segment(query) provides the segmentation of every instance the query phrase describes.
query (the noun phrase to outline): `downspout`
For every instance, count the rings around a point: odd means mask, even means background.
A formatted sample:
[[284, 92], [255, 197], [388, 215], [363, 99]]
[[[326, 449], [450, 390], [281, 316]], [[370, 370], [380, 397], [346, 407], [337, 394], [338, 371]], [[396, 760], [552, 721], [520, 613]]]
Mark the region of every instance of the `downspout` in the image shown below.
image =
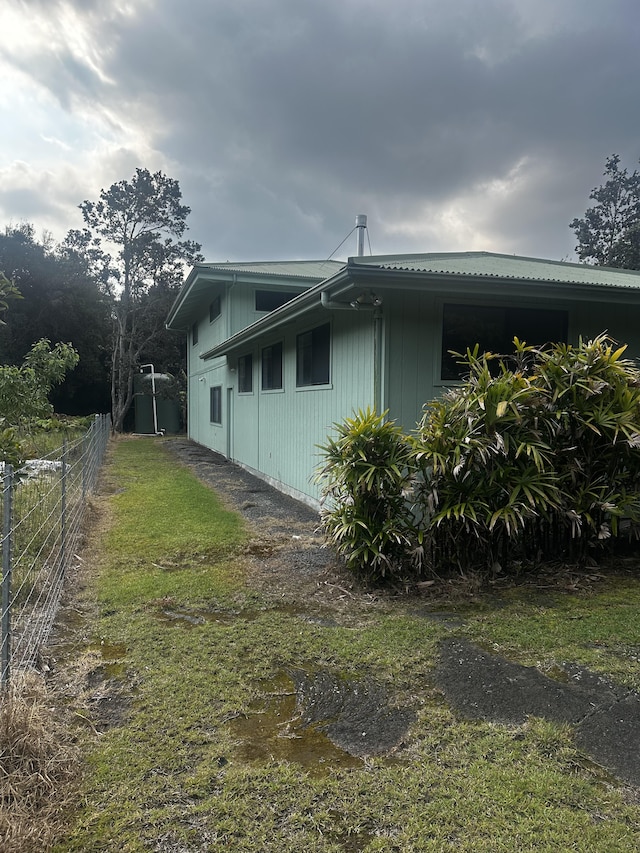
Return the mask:
[[225, 321], [226, 331], [225, 335], [226, 339], [231, 338], [231, 313], [230, 308], [231, 304], [230, 293], [237, 283], [237, 273], [233, 273], [231, 283], [226, 285], [225, 292]]
[[376, 307], [373, 313], [374, 358], [373, 395], [375, 412], [379, 414], [382, 412], [382, 388], [383, 366], [383, 313], [381, 307]]

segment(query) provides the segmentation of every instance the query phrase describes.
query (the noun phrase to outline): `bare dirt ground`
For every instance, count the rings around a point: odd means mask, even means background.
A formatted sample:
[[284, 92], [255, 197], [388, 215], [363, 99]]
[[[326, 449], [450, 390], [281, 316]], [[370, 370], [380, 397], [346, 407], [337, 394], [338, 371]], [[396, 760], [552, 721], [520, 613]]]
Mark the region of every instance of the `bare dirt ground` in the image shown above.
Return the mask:
[[327, 547], [321, 532], [319, 513], [308, 506], [282, 493], [221, 456], [184, 438], [167, 439], [165, 446], [203, 482], [213, 488], [226, 505], [238, 512], [248, 521], [256, 536], [249, 549], [248, 570], [251, 581], [270, 599], [283, 603], [290, 599], [298, 603], [304, 601], [317, 607], [330, 603], [333, 611], [340, 610], [340, 602], [344, 603], [342, 618], [349, 621], [349, 601], [357, 597], [359, 603], [374, 602], [379, 597], [375, 591], [368, 590], [345, 572], [333, 550]]

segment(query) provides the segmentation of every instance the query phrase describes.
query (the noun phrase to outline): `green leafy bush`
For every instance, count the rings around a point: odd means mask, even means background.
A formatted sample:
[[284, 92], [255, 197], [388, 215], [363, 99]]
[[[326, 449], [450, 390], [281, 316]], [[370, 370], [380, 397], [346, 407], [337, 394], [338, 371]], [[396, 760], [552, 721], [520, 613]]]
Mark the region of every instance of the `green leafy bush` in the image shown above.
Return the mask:
[[365, 572], [376, 577], [384, 577], [399, 571], [415, 539], [412, 514], [407, 499], [413, 467], [413, 450], [411, 442], [396, 425], [369, 409], [355, 413], [342, 424], [334, 424], [337, 435], [320, 448], [326, 460], [318, 476], [323, 485], [323, 524], [329, 538], [352, 570]]
[[24, 457], [24, 453], [22, 444], [16, 432], [15, 428], [7, 426], [5, 418], [0, 418], [0, 463], [6, 463], [18, 468], [22, 464]]
[[484, 573], [517, 570], [519, 566], [559, 560], [579, 564], [596, 558], [619, 541], [640, 537], [640, 372], [631, 360], [623, 358], [625, 350], [603, 334], [592, 341], [533, 348], [514, 339], [515, 351], [510, 357], [478, 352], [477, 347], [459, 358], [468, 368], [468, 379], [428, 405], [414, 435], [404, 437], [399, 428], [369, 410], [337, 427], [339, 437], [325, 445], [324, 494], [331, 501], [323, 519], [329, 536], [352, 567], [378, 576], [418, 569], [440, 572], [454, 569]]
[[54, 411], [48, 397], [51, 390], [64, 379], [66, 373], [74, 368], [78, 362], [78, 354], [70, 344], [58, 343], [52, 347], [48, 339], [42, 339], [33, 345], [21, 366], [0, 365], [0, 411], [2, 415], [2, 422], [0, 426], [4, 431], [0, 452], [0, 461], [10, 462], [15, 465], [26, 457], [21, 450], [20, 435], [30, 431], [39, 419], [50, 418]]
[[608, 546], [613, 538], [636, 533], [640, 518], [640, 374], [632, 361], [622, 358], [624, 351], [604, 335], [576, 346], [558, 344], [536, 349], [515, 341], [516, 353], [510, 358], [468, 352], [463, 362], [470, 368], [467, 382], [428, 406], [418, 429], [418, 459], [425, 476], [417, 499], [427, 512], [430, 566], [455, 565], [465, 570], [471, 566], [485, 571], [544, 560], [583, 562]]
[[463, 361], [470, 368], [467, 381], [427, 406], [417, 431], [416, 460], [423, 474], [415, 498], [422, 510], [426, 528], [427, 563], [434, 569], [456, 566], [464, 570], [473, 565], [495, 566], [506, 559], [510, 544], [528, 536], [532, 524], [549, 517], [552, 510], [560, 505], [559, 487], [553, 464], [553, 424], [547, 418], [546, 397], [533, 376], [527, 375], [524, 369], [511, 370], [503, 360], [488, 354], [479, 355], [469, 351]]

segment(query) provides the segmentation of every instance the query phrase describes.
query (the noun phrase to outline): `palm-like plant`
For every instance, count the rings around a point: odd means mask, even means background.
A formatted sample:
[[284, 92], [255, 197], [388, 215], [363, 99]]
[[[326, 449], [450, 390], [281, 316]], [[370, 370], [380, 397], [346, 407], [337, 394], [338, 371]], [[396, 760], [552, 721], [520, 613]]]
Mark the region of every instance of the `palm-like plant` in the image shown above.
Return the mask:
[[451, 562], [463, 567], [545, 558], [583, 559], [597, 547], [624, 530], [635, 530], [640, 521], [640, 375], [632, 362], [621, 358], [625, 350], [603, 335], [574, 347], [563, 343], [535, 349], [515, 340], [515, 356], [508, 358], [470, 350], [461, 358], [470, 370], [466, 383], [428, 406], [418, 429], [418, 457], [424, 473], [421, 502], [429, 514], [432, 563]]
[[477, 347], [457, 357], [468, 367], [468, 380], [427, 405], [415, 434], [407, 436], [383, 415], [367, 410], [335, 426], [337, 435], [321, 448], [326, 460], [319, 475], [323, 483], [324, 526], [350, 567], [381, 576], [408, 570], [410, 563], [439, 571], [453, 567], [486, 571], [544, 560], [584, 561], [624, 535], [636, 535], [640, 530], [640, 371], [605, 334], [591, 341], [534, 348], [514, 339], [515, 353], [509, 357], [479, 352]]
[[325, 460], [317, 476], [322, 484], [323, 505], [322, 516], [325, 529], [330, 540], [344, 557], [349, 567], [382, 577], [399, 569], [403, 557], [411, 547], [413, 520], [407, 494], [413, 470], [412, 444], [396, 424], [368, 408], [334, 426], [337, 435], [320, 448]]

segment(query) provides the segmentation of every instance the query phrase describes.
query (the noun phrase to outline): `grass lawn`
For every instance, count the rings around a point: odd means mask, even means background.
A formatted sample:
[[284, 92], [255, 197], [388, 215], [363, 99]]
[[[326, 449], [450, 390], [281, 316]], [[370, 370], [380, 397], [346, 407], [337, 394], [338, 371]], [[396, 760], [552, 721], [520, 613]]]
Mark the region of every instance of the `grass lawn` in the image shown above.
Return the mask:
[[[306, 620], [297, 617], [294, 587], [284, 607], [251, 585], [244, 556], [255, 533], [153, 439], [116, 441], [105, 472], [112, 487], [89, 547], [93, 567], [83, 596], [97, 603], [95, 620], [87, 630], [86, 683], [102, 678], [103, 694], [74, 715], [88, 764], [80, 802], [57, 853], [100, 851], [273, 851], [277, 853], [321, 851], [578, 851], [608, 853], [640, 849], [640, 807], [637, 791], [615, 780], [576, 749], [570, 727], [536, 719], [512, 726], [458, 719], [431, 680], [439, 642], [445, 635], [466, 637], [549, 674], [563, 661], [576, 661], [639, 690], [640, 580], [624, 575], [594, 581], [591, 591], [532, 597], [522, 588], [448, 604], [449, 624], [423, 617], [413, 597], [357, 596], [349, 599], [349, 618]], [[294, 727], [290, 672], [331, 672], [338, 679], [381, 683], [398, 708], [410, 709], [414, 717], [401, 747], [384, 756], [356, 758], [335, 748], [312, 728]]]

